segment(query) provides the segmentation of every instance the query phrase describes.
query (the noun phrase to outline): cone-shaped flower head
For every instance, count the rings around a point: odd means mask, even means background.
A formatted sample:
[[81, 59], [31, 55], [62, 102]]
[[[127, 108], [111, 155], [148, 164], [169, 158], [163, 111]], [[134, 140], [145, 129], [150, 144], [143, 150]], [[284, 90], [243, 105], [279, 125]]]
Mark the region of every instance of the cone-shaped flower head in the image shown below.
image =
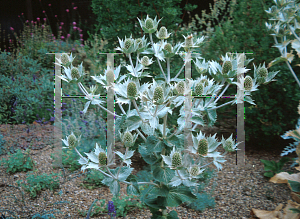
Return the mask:
[[68, 141], [69, 147], [73, 148], [73, 146], [74, 148], [77, 140], [76, 136], [72, 133], [72, 134], [68, 136]]
[[156, 37], [159, 39], [168, 39], [170, 37], [171, 33], [169, 35], [166, 28], [167, 27], [162, 26], [158, 32], [156, 33]]
[[182, 162], [182, 158], [180, 153], [179, 152], [175, 152], [172, 157], [171, 160], [172, 158], [172, 166], [175, 168], [179, 166], [181, 166]]
[[226, 61], [223, 63], [222, 70], [222, 74], [227, 74], [231, 69], [232, 71], [232, 65], [231, 61]]
[[195, 89], [194, 91], [196, 95], [202, 95], [203, 94], [204, 86], [201, 82], [200, 82], [196, 84]]
[[208, 143], [207, 139], [204, 138], [202, 139], [198, 142], [198, 147], [197, 151], [199, 155], [201, 155], [205, 156], [208, 152]]
[[74, 67], [71, 69], [71, 74], [72, 78], [80, 79], [79, 78], [80, 76], [78, 68]]
[[123, 136], [122, 142], [124, 143], [125, 147], [129, 147], [132, 146], [133, 142], [133, 135], [128, 131], [126, 131]]
[[150, 65], [150, 62], [148, 57], [147, 56], [143, 56], [142, 60], [141, 58], [141, 63], [143, 66], [147, 66]]
[[198, 176], [201, 172], [199, 167], [198, 166], [195, 166], [191, 167], [189, 172], [191, 176]]
[[225, 140], [222, 135], [222, 139], [221, 141], [222, 145], [225, 150], [225, 151], [230, 152], [236, 152], [234, 151], [239, 150], [241, 149], [237, 149], [237, 145], [243, 142], [240, 142], [236, 144], [234, 140], [232, 139], [232, 135], [227, 139]]
[[253, 82], [251, 77], [250, 76], [246, 76], [244, 80], [244, 86], [245, 90], [251, 90], [253, 85]]
[[233, 144], [233, 142], [229, 139], [227, 139], [224, 144], [223, 146], [226, 151], [231, 150], [232, 150]]
[[170, 43], [166, 43], [164, 47], [164, 49], [168, 51], [170, 53], [172, 53], [172, 47]]
[[69, 62], [69, 56], [65, 53], [63, 53], [61, 57], [61, 63], [65, 65]]
[[99, 165], [102, 166], [106, 166], [107, 164], [107, 156], [105, 152], [100, 152], [98, 156], [99, 161]]
[[161, 86], [157, 86], [154, 91], [154, 96], [153, 97], [154, 101], [158, 101], [159, 99], [163, 98], [163, 88]]
[[259, 69], [257, 75], [258, 73], [259, 78], [260, 77], [266, 78], [268, 76], [268, 72], [267, 68], [263, 67]]
[[157, 29], [158, 23], [159, 23], [161, 19], [158, 22], [156, 18], [156, 16], [154, 20], [150, 18], [149, 18], [148, 14], [146, 18], [144, 21], [142, 21], [138, 18], [137, 18], [140, 24], [140, 25], [145, 33], [153, 33], [158, 30]]
[[133, 82], [129, 82], [127, 88], [127, 96], [130, 97], [135, 97], [137, 94], [137, 88], [135, 83]]
[[180, 81], [180, 83], [179, 81], [176, 87], [177, 92], [181, 95], [183, 95], [185, 90], [185, 85], [184, 81]]
[[127, 38], [124, 43], [125, 50], [126, 48], [127, 50], [134, 44], [134, 40], [130, 38]]

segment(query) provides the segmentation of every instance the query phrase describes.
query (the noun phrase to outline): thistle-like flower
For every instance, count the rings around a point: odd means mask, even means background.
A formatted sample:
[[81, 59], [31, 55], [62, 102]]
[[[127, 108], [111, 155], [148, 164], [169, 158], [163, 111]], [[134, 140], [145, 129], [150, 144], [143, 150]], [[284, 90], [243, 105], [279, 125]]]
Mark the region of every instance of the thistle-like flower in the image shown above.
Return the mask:
[[154, 20], [150, 18], [149, 18], [148, 14], [146, 18], [144, 21], [142, 21], [138, 18], [137, 18], [139, 22], [141, 27], [145, 33], [155, 33], [153, 32], [157, 31], [158, 24], [162, 18], [158, 21], [157, 22], [156, 16]]
[[69, 83], [70, 82], [75, 82], [77, 83], [82, 81], [82, 76], [86, 75], [83, 71], [83, 67], [82, 65], [83, 63], [77, 67], [74, 67], [71, 62], [71, 66], [69, 67], [67, 67], [63, 66], [65, 75], [59, 76], [58, 77], [65, 81]]
[[231, 61], [226, 61], [223, 63], [222, 70], [222, 74], [227, 74], [231, 69], [232, 71], [232, 65]]
[[156, 102], [163, 98], [164, 96], [164, 92], [162, 87], [161, 86], [157, 86], [154, 91], [153, 101], [154, 100]]
[[170, 53], [172, 53], [172, 45], [169, 43], [168, 43], [164, 45], [164, 49]]
[[118, 38], [120, 46], [121, 47], [118, 47], [114, 50], [119, 50], [124, 53], [126, 54], [130, 54], [136, 52], [138, 50], [140, 43], [138, 44], [137, 40], [134, 40], [131, 34], [130, 38], [126, 38], [126, 37], [125, 35], [125, 39], [124, 41], [119, 39], [119, 36]]
[[90, 162], [88, 164], [86, 168], [90, 168], [97, 169], [100, 167], [105, 166], [107, 166], [107, 154], [105, 150], [98, 146], [97, 142], [96, 145], [95, 150], [89, 153], [84, 153], [87, 155]]
[[74, 57], [72, 57], [72, 52], [70, 56], [66, 53], [64, 53], [62, 54], [60, 59], [56, 58], [56, 61], [57, 59], [58, 63], [54, 63], [60, 66], [66, 66], [73, 62], [73, 60], [74, 60], [76, 56]]
[[252, 89], [253, 83], [252, 78], [250, 76], [246, 76], [244, 80], [244, 86], [245, 90], [249, 91], [250, 90]]
[[204, 139], [201, 139], [198, 143], [197, 153], [202, 156], [206, 156], [208, 152], [208, 143], [207, 139], [203, 138]]
[[201, 79], [200, 82], [204, 84], [205, 87], [209, 85], [207, 84], [209, 84], [207, 79], [205, 78]]
[[194, 91], [197, 96], [200, 95], [204, 94], [203, 93], [204, 87], [204, 85], [200, 82], [196, 84]]
[[267, 78], [266, 77], [268, 76], [268, 72], [267, 68], [263, 67], [261, 68], [259, 68], [257, 73], [259, 77]]
[[190, 173], [190, 178], [200, 178], [199, 174], [200, 175], [205, 169], [200, 169], [200, 167], [193, 165], [194, 166], [190, 166], [188, 169], [189, 175]]
[[232, 138], [232, 133], [231, 136], [227, 139], [225, 140], [222, 135], [222, 140], [221, 140], [223, 148], [225, 149], [225, 151], [229, 152], [233, 152], [237, 150], [241, 150], [236, 148], [238, 144], [243, 143], [241, 142], [240, 142], [236, 144], [235, 145], [235, 141]]
[[173, 149], [170, 155], [170, 156], [161, 155], [164, 161], [168, 166], [171, 169], [176, 169], [178, 167], [182, 166], [182, 157], [180, 152], [175, 150], [175, 147], [173, 147]]
[[124, 134], [122, 134], [119, 130], [119, 134], [122, 142], [125, 146], [125, 147], [129, 147], [133, 146], [138, 136], [137, 134], [133, 135], [129, 132], [128, 127]]
[[168, 39], [170, 37], [171, 33], [168, 34], [166, 27], [162, 26], [158, 32], [156, 33], [156, 37], [159, 39]]
[[186, 37], [183, 34], [184, 39], [185, 37], [185, 42], [181, 44], [183, 45], [182, 46], [186, 52], [191, 50], [191, 48], [195, 48], [200, 46], [203, 42], [203, 41], [205, 38], [203, 35], [201, 38], [197, 38], [196, 42], [195, 43], [194, 38], [192, 34]]
[[79, 143], [81, 138], [81, 134], [80, 136], [77, 140], [77, 138], [74, 134], [73, 131], [69, 136], [68, 135], [66, 139], [67, 140], [63, 139], [62, 140], [67, 147], [63, 147], [63, 148], [67, 148], [72, 149], [76, 147]]
[[127, 97], [130, 98], [135, 98], [137, 94], [137, 87], [135, 83], [133, 82], [129, 82], [127, 88]]
[[140, 60], [138, 61], [144, 66], [148, 66], [152, 64], [153, 63], [152, 58], [150, 59], [149, 60], [148, 56], [142, 56], [144, 57]]

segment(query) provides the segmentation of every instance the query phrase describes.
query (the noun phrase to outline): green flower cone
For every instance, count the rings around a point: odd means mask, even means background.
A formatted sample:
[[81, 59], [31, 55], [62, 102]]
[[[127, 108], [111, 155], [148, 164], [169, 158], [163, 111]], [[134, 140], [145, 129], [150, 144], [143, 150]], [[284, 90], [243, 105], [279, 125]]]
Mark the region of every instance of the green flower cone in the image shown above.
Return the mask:
[[232, 63], [229, 61], [225, 61], [222, 68], [222, 74], [227, 74], [231, 69], [232, 71]]
[[105, 152], [100, 152], [99, 155], [98, 159], [99, 157], [99, 164], [100, 166], [104, 166], [107, 165], [107, 157]]
[[173, 155], [172, 160], [172, 165], [173, 167], [177, 167], [181, 165], [182, 164], [182, 160], [181, 156], [179, 152], [175, 152]]
[[245, 90], [251, 90], [253, 85], [253, 82], [251, 77], [250, 76], [246, 76], [244, 80], [244, 86]]
[[135, 97], [137, 93], [137, 88], [135, 83], [133, 82], [129, 82], [127, 88], [127, 93], [128, 97]]
[[163, 98], [163, 91], [162, 87], [159, 86], [155, 88], [154, 92], [154, 96], [153, 97], [154, 101], [158, 101], [159, 99]]
[[208, 151], [208, 141], [205, 139], [201, 139], [198, 144], [198, 151], [197, 149], [198, 154], [203, 156], [207, 155]]

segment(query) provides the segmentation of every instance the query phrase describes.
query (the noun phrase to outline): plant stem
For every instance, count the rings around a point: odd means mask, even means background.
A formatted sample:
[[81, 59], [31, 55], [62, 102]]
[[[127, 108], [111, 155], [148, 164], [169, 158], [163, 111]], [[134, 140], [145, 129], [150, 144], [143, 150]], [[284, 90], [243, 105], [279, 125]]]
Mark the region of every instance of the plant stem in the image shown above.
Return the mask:
[[182, 67], [174, 78], [173, 80], [175, 80], [179, 75], [185, 66], [185, 65], [184, 63]]
[[141, 119], [144, 124], [145, 122], [140, 114], [140, 112], [139, 111], [135, 100], [132, 100], [137, 112]]
[[167, 65], [168, 79], [168, 83], [170, 83], [170, 58], [167, 58]]
[[[160, 68], [162, 72], [165, 79], [166, 82], [167, 80], [167, 79], [163, 70], [160, 62], [158, 58], [156, 57]], [[152, 35], [150, 32], [149, 34], [152, 46], [154, 50], [155, 55], [156, 53], [153, 41], [152, 36]]]
[[[293, 76], [298, 84], [299, 88], [300, 87], [300, 83], [296, 75], [295, 74], [295, 73], [291, 67], [288, 61], [285, 61], [285, 62], [289, 68]], [[278, 44], [278, 42], [275, 36], [273, 36], [275, 43]], [[283, 56], [283, 55], [280, 49], [279, 50], [280, 52], [282, 56]]]
[[111, 172], [107, 166], [106, 167], [107, 171], [111, 174], [112, 178], [117, 179]]
[[178, 169], [176, 169], [176, 171], [178, 175], [181, 180], [184, 180], [179, 173]]

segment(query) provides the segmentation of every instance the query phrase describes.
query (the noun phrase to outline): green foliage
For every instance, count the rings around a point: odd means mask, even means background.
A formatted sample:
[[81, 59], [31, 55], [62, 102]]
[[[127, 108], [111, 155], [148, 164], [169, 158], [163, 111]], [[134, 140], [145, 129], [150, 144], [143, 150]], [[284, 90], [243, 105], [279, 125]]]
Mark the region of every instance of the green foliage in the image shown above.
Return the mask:
[[83, 183], [81, 184], [84, 188], [91, 189], [98, 188], [104, 186], [106, 186], [101, 182], [104, 178], [102, 173], [93, 169], [91, 169], [91, 170], [83, 180]]
[[[275, 43], [273, 38], [269, 33], [264, 23], [269, 21], [269, 16], [265, 11], [275, 3], [271, 0], [254, 0], [250, 1], [242, 0], [239, 3], [231, 6], [232, 12], [232, 18], [221, 22], [214, 27], [214, 31], [209, 35], [208, 42], [200, 50], [202, 57], [208, 60], [212, 60], [221, 61], [219, 57], [227, 52], [245, 52], [254, 54], [245, 54], [250, 58], [255, 58], [253, 62], [256, 66], [260, 63], [269, 63], [281, 54], [276, 47], [272, 47]], [[287, 66], [279, 66], [272, 66], [269, 70], [276, 71], [280, 70], [276, 82], [268, 84], [268, 86], [263, 85], [259, 87], [259, 92], [253, 92], [252, 96], [257, 106], [253, 106], [245, 102], [245, 112], [246, 118], [245, 122], [246, 132], [246, 142], [257, 145], [259, 147], [274, 147], [274, 143], [278, 143], [278, 137], [284, 130], [288, 130], [295, 121], [297, 117], [294, 110], [297, 106], [297, 102], [300, 98], [300, 93], [296, 83]], [[223, 120], [225, 110], [233, 106], [226, 106], [218, 110], [218, 120]], [[230, 86], [223, 95], [227, 96], [236, 94], [236, 87]], [[232, 113], [225, 115], [234, 118], [237, 114], [233, 110]], [[244, 76], [250, 75], [253, 79], [254, 72], [250, 70]], [[220, 104], [227, 101], [219, 100]], [[291, 36], [286, 37], [291, 39]]]
[[[119, 217], [126, 217], [126, 216], [129, 212], [133, 211], [138, 208], [139, 209], [143, 209], [147, 207], [141, 203], [140, 202], [135, 195], [124, 195], [121, 197], [122, 196], [117, 197], [113, 197], [112, 200], [116, 209], [116, 216]], [[90, 217], [98, 217], [104, 214], [106, 215], [108, 213], [107, 204], [105, 204], [105, 199], [101, 199], [103, 200], [98, 200], [98, 205], [93, 205], [90, 213]], [[77, 212], [82, 216], [87, 216], [88, 211], [80, 210]]]
[[6, 153], [6, 149], [5, 144], [6, 146], [6, 141], [7, 140], [3, 139], [3, 135], [1, 133], [0, 135], [0, 155], [2, 155]]
[[[260, 159], [263, 164], [264, 162], [264, 171], [268, 171], [264, 173], [264, 176], [271, 178], [272, 177], [276, 174], [282, 172], [282, 168], [286, 162], [290, 161], [290, 158], [284, 157], [282, 158], [281, 158], [279, 162], [271, 161]], [[292, 172], [287, 172], [290, 174], [292, 174]]]
[[40, 194], [42, 190], [48, 189], [52, 191], [59, 188], [59, 178], [58, 178], [60, 174], [55, 174], [53, 173], [49, 175], [44, 173], [45, 174], [39, 175], [31, 173], [28, 173], [27, 176], [26, 181], [28, 182], [24, 183], [21, 183], [24, 181], [20, 180], [17, 181], [18, 185], [23, 187], [25, 191], [30, 193], [30, 197], [34, 199], [35, 198], [36, 198], [38, 194]]
[[20, 172], [24, 171], [25, 172], [33, 169], [34, 163], [29, 155], [30, 151], [28, 148], [24, 154], [21, 149], [18, 149], [16, 153], [12, 154], [9, 151], [8, 154], [8, 159], [3, 158], [0, 164], [3, 164], [6, 168], [6, 172], [9, 173], [13, 173]]
[[[41, 67], [41, 64], [35, 60], [27, 56], [23, 56], [21, 52], [15, 60], [9, 53], [4, 52], [0, 55], [1, 59], [0, 74], [1, 74], [0, 83], [4, 85], [0, 89], [1, 102], [0, 105], [0, 123], [10, 123], [10, 119], [14, 119], [13, 124], [19, 124], [24, 121], [27, 123], [32, 123], [37, 117], [37, 113], [40, 117], [44, 116], [47, 121], [53, 116], [49, 113], [45, 114], [47, 108], [51, 108], [53, 104], [53, 85], [51, 79], [51, 71]], [[10, 102], [13, 96], [17, 98], [15, 104]], [[11, 107], [16, 112], [11, 116]], [[43, 75], [34, 80], [34, 76], [38, 77], [38, 74]]]
[[[132, 33], [133, 38], [138, 38], [143, 36], [143, 32], [139, 25], [137, 17], [144, 19], [146, 18], [147, 14], [153, 19], [156, 15], [159, 21], [162, 17], [161, 25], [166, 27], [170, 30], [174, 30], [177, 26], [175, 24], [179, 24], [183, 21], [180, 18], [182, 9], [178, 5], [181, 0], [167, 1], [168, 0], [160, 1], [155, 0], [147, 1], [142, 0], [138, 2], [134, 1], [128, 1], [120, 2], [115, 0], [111, 1], [107, 1], [93, 0], [91, 6], [94, 14], [97, 15], [95, 29], [100, 32], [100, 37], [108, 40], [108, 44], [104, 46], [104, 51], [107, 52], [116, 51], [114, 50], [118, 44], [118, 38], [123, 39], [128, 36], [129, 33]], [[198, 6], [189, 4], [185, 6], [185, 10], [192, 11]]]

